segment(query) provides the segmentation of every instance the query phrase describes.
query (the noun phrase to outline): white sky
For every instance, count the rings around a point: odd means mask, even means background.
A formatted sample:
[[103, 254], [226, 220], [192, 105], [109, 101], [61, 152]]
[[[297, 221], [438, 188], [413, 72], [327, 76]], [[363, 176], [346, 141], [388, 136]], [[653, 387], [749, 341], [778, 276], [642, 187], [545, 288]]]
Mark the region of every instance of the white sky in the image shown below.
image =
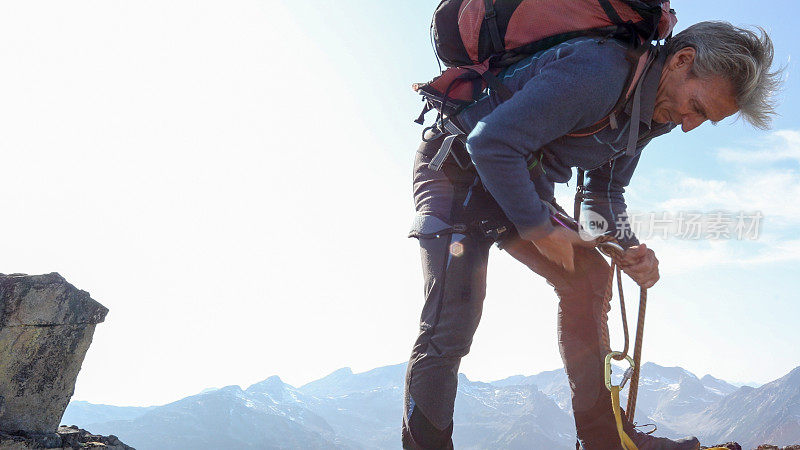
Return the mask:
[[[409, 122], [420, 106], [406, 85], [435, 73], [423, 19], [410, 28], [401, 16], [370, 24], [364, 31], [378, 42], [352, 44], [351, 35], [318, 25], [348, 17], [361, 27], [353, 0], [309, 19], [275, 1], [100, 1], [0, 2], [0, 150], [2, 157], [3, 220], [0, 224], [0, 273], [42, 273], [57, 271], [112, 310], [99, 327], [78, 381], [74, 399], [118, 405], [159, 405], [213, 386], [254, 383], [275, 374], [297, 386], [348, 365], [358, 372], [407, 359], [423, 302], [417, 243], [404, 237], [412, 218], [410, 167], [419, 129]], [[779, 313], [759, 320], [775, 320], [776, 329], [752, 329], [742, 323], [734, 334], [700, 327], [714, 317], [684, 320], [710, 292], [747, 295], [724, 280], [741, 279], [744, 268], [706, 270], [689, 295], [685, 279], [667, 279], [652, 292], [645, 358], [736, 381], [767, 381], [786, 373], [800, 361], [798, 349], [772, 355], [742, 353], [743, 348], [765, 348], [798, 336]], [[484, 319], [461, 369], [472, 378], [491, 379], [560, 367], [555, 337], [556, 299], [547, 285], [504, 254], [493, 250]], [[789, 302], [789, 273], [766, 267], [782, 287], [767, 297]], [[425, 60], [409, 69], [386, 65], [393, 53]], [[740, 320], [748, 300], [740, 297], [719, 320]], [[741, 124], [723, 126], [751, 134]], [[797, 246], [788, 259], [797, 260]]]

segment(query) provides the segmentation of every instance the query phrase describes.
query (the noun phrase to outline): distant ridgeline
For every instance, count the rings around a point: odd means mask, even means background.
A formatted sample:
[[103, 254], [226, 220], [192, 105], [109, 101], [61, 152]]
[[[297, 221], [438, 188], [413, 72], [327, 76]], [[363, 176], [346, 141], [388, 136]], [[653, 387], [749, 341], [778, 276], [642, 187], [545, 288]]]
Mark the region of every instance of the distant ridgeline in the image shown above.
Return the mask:
[[[103, 433], [113, 433], [140, 449], [206, 449], [279, 446], [303, 448], [398, 449], [405, 363], [355, 374], [348, 368], [338, 370], [321, 379], [295, 389], [274, 376], [243, 390], [238, 385], [211, 390], [162, 406], [143, 408], [120, 407], [74, 402], [67, 408], [64, 420]], [[637, 410], [637, 422], [656, 423], [662, 436], [681, 437], [690, 434], [697, 435], [705, 445], [737, 441], [747, 450], [762, 444], [787, 445], [800, 442], [800, 421], [786, 411], [800, 411], [800, 366], [782, 378], [758, 388], [738, 387], [709, 375], [699, 378], [683, 368], [643, 364]], [[574, 449], [574, 422], [571, 416], [569, 387], [563, 369], [530, 376], [515, 376], [489, 383], [470, 381], [461, 373], [456, 403], [454, 441], [456, 448], [470, 449], [489, 448]]]

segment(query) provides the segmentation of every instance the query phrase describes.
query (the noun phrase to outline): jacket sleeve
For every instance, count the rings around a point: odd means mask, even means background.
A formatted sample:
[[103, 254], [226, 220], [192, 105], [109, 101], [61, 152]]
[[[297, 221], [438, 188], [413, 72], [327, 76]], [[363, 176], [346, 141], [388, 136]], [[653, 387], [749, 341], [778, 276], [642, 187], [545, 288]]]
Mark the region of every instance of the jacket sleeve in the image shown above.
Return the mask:
[[603, 234], [615, 237], [624, 248], [640, 244], [632, 229], [627, 216], [626, 205], [623, 194], [630, 181], [640, 157], [641, 153], [637, 152], [636, 156], [623, 155], [593, 170], [586, 172], [587, 179], [585, 184], [586, 190], [582, 208], [582, 223], [586, 218], [585, 213], [600, 215], [604, 220], [605, 225]]
[[567, 134], [594, 124], [605, 116], [614, 106], [622, 90], [629, 66], [618, 46], [588, 42], [583, 45], [557, 47], [539, 62], [539, 69], [513, 96], [479, 121], [468, 137], [467, 148], [484, 185], [493, 196], [524, 239], [533, 240], [544, 236], [552, 230], [548, 210], [539, 197], [529, 174], [525, 158], [548, 143]]

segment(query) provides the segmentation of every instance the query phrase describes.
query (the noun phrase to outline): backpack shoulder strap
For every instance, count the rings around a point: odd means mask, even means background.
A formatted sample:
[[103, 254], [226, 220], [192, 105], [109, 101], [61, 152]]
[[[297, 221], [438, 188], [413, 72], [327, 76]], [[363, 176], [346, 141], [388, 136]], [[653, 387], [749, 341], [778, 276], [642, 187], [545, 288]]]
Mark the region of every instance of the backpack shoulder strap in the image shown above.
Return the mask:
[[627, 102], [635, 92], [649, 63], [652, 59], [653, 52], [651, 46], [644, 46], [640, 49], [630, 50], [627, 58], [631, 65], [623, 90], [617, 102], [608, 114], [591, 126], [581, 129], [566, 135], [569, 137], [584, 137], [594, 135], [609, 126], [613, 129], [617, 129], [617, 116], [624, 108]]
[[[608, 126], [617, 129], [616, 114], [621, 111], [633, 91], [633, 100], [629, 138], [626, 150], [626, 155], [634, 155], [637, 146], [641, 107], [641, 91], [643, 76], [656, 56], [657, 50], [648, 47], [632, 63], [632, 68], [622, 94], [616, 105], [608, 115], [595, 124], [566, 136], [573, 137], [583, 137], [595, 134]], [[585, 170], [577, 167], [577, 183], [574, 204], [574, 217], [576, 221], [580, 221], [581, 205], [585, 197]]]

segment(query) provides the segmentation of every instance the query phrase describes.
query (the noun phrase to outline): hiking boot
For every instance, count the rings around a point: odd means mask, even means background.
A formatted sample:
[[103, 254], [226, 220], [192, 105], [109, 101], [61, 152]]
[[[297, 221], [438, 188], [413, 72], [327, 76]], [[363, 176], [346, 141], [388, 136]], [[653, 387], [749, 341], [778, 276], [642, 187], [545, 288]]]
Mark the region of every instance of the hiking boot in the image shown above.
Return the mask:
[[666, 438], [653, 436], [636, 430], [631, 423], [624, 421], [623, 426], [624, 430], [635, 444], [639, 450], [700, 450], [700, 441], [695, 437], [687, 437], [677, 440], [673, 440]]
[[[616, 421], [610, 407], [610, 401], [599, 400], [593, 409], [583, 413], [575, 413], [579, 441], [576, 445], [577, 450], [623, 450], [617, 430]], [[655, 436], [638, 431], [631, 422], [628, 422], [624, 409], [620, 412], [622, 416], [623, 429], [639, 450], [700, 450], [700, 444], [697, 438], [691, 437], [675, 440]]]

